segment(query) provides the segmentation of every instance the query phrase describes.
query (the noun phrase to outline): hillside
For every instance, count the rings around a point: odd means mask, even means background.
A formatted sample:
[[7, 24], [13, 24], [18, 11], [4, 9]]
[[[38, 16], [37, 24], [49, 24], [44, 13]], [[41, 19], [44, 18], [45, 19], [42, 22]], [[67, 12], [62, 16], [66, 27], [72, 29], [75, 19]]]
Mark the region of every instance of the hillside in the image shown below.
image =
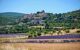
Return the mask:
[[[51, 34], [52, 35], [54, 33], [61, 34], [63, 30], [64, 31], [66, 32], [64, 33], [69, 33], [70, 31], [70, 29], [80, 29], [80, 10], [76, 10], [71, 12], [63, 13], [55, 14], [51, 13], [47, 13], [43, 10], [44, 11], [39, 11], [35, 13], [28, 14], [16, 13], [4, 13], [0, 14], [0, 25], [3, 25], [1, 26], [0, 27], [0, 32], [3, 33], [26, 33], [30, 35], [30, 37], [34, 37], [39, 36], [43, 34], [45, 35], [46, 34]], [[80, 33], [80, 30], [77, 30], [79, 31], [75, 31], [78, 33]]]
[[[50, 13], [46, 13], [43, 9], [43, 11], [31, 14], [27, 14], [22, 17], [21, 16], [20, 22], [21, 22], [31, 25], [44, 25], [49, 28], [56, 27], [63, 27], [76, 28], [80, 28], [80, 23], [79, 25], [80, 21], [80, 10], [76, 10], [71, 12], [63, 13], [56, 14]], [[76, 26], [75, 27], [75, 25], [76, 25]]]
[[3, 12], [5, 13], [0, 13], [0, 25], [6, 25], [10, 23], [17, 22], [15, 21], [24, 15], [25, 14], [21, 13], [11, 12]]

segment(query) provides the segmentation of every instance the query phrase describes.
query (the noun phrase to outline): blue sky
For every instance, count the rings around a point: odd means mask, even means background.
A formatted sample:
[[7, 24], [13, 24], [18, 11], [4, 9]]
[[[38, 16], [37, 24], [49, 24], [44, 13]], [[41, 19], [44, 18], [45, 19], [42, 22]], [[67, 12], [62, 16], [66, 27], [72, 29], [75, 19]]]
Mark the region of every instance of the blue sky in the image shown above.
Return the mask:
[[55, 13], [62, 13], [71, 11], [80, 9], [80, 0], [0, 0], [0, 13], [3, 12], [14, 12], [27, 13], [34, 13], [38, 11], [45, 10], [46, 12]]

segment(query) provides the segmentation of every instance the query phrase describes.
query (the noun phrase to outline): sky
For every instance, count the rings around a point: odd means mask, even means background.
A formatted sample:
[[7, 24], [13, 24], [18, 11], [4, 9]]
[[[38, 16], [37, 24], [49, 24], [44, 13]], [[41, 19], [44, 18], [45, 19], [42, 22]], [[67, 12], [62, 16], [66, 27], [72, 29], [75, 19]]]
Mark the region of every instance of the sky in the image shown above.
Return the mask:
[[5, 12], [13, 12], [26, 13], [34, 13], [38, 11], [45, 10], [46, 12], [55, 13], [63, 13], [76, 10], [80, 9], [80, 0], [0, 0], [0, 13]]

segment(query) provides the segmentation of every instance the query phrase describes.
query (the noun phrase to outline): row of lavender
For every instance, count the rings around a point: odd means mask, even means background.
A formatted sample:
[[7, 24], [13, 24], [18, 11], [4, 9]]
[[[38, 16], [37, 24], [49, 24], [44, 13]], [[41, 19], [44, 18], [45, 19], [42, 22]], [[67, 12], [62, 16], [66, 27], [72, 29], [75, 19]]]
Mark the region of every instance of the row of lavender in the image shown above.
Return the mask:
[[63, 43], [76, 42], [80, 42], [80, 40], [78, 38], [77, 40], [71, 39], [70, 40], [68, 39], [63, 40], [65, 39], [62, 40], [60, 39], [53, 40], [55, 39], [52, 40], [48, 39], [46, 40], [27, 40], [26, 43]]
[[62, 39], [73, 38], [80, 38], [80, 34], [68, 34], [64, 35], [60, 35], [50, 36], [41, 36], [33, 38], [34, 39]]
[[[75, 42], [80, 42], [80, 34], [67, 34], [65, 35], [61, 35], [49, 36], [42, 36], [36, 37], [31, 40], [27, 40], [26, 42], [31, 43], [62, 43]], [[34, 39], [34, 40], [33, 41], [33, 39]]]
[[12, 34], [0, 34], [0, 38], [7, 38], [14, 37], [12, 38], [18, 37], [27, 36], [29, 35], [22, 33], [24, 34], [19, 33], [15, 34], [16, 33]]
[[[31, 39], [61, 39], [74, 38], [80, 38], [80, 34], [68, 34], [64, 35], [60, 35], [48, 36], [39, 36]], [[23, 36], [29, 36], [26, 34], [0, 34], [0, 38], [3, 37], [10, 37]]]

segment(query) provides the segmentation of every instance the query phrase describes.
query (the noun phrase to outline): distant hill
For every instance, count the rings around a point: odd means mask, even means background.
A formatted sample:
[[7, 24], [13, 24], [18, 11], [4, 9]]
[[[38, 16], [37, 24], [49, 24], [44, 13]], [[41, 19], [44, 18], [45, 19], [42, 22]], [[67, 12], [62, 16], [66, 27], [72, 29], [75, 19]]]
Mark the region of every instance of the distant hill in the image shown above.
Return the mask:
[[23, 13], [11, 12], [3, 12], [5, 13], [0, 13], [0, 25], [6, 25], [6, 24], [15, 22], [16, 20], [24, 15]]
[[[54, 14], [52, 13], [46, 13], [44, 10], [36, 13], [27, 14], [21, 13], [12, 12], [8, 12], [0, 13], [0, 25], [5, 25], [16, 22], [22, 23], [20, 22], [25, 23], [28, 25], [28, 24], [31, 25], [46, 25], [46, 27], [76, 27], [80, 28], [80, 23], [79, 25], [80, 21], [80, 9], [78, 10], [77, 10], [65, 13]], [[75, 26], [76, 25], [78, 26]]]

